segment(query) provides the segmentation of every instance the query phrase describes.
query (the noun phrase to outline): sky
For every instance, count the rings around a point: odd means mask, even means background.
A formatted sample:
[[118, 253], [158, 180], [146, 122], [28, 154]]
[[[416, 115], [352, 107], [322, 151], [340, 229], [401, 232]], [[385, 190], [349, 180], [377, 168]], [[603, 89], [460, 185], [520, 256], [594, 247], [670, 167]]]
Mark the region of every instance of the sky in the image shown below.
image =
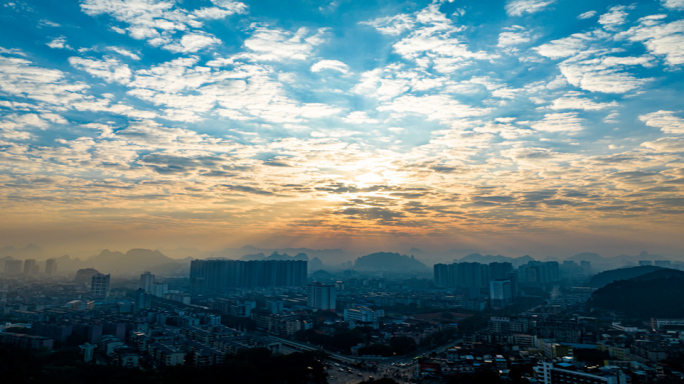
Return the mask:
[[240, 246], [334, 248], [375, 251], [415, 247], [427, 250], [478, 249], [555, 257], [590, 250], [612, 255], [645, 250], [684, 257], [684, 0], [615, 1], [583, 0], [437, 1], [344, 0], [326, 1], [138, 0], [0, 1], [0, 246], [23, 246], [32, 243], [54, 250], [194, 247], [206, 250]]

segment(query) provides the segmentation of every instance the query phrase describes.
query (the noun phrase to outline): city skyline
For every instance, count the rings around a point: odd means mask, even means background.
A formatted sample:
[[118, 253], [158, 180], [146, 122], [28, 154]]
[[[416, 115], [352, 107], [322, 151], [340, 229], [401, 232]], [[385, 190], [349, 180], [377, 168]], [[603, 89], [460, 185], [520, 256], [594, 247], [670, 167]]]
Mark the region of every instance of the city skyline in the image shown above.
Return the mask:
[[52, 4], [36, 1], [3, 1], [0, 5], [0, 191], [0, 247], [37, 244], [53, 252], [69, 253], [81, 250], [183, 247], [214, 250], [251, 244], [263, 248], [340, 248], [356, 252], [471, 249], [513, 256], [567, 256], [586, 251], [612, 256], [646, 251], [684, 260], [684, 162], [683, 66], [684, 62], [684, 3], [680, 0], [645, 1], [605, 1], [521, 0], [497, 1], [334, 2], [85, 0]]

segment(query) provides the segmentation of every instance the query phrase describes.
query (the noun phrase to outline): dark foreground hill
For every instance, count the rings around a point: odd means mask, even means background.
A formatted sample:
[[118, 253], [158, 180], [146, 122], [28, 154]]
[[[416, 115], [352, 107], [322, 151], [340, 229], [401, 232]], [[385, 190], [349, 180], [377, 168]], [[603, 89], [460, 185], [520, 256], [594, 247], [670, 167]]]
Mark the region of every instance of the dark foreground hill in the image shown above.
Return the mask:
[[594, 292], [588, 303], [588, 307], [620, 312], [626, 316], [645, 320], [651, 318], [684, 318], [684, 272], [676, 270], [663, 268], [653, 272], [626, 280], [620, 280], [613, 282]]
[[625, 280], [640, 276], [645, 275], [663, 268], [655, 266], [638, 266], [636, 267], [615, 269], [602, 272], [595, 275], [590, 279], [589, 286], [597, 288], [603, 287], [615, 281], [621, 280]]
[[355, 261], [354, 268], [359, 271], [397, 273], [425, 273], [429, 272], [429, 268], [424, 264], [412, 256], [401, 255], [398, 253], [393, 253], [379, 252], [360, 257]]

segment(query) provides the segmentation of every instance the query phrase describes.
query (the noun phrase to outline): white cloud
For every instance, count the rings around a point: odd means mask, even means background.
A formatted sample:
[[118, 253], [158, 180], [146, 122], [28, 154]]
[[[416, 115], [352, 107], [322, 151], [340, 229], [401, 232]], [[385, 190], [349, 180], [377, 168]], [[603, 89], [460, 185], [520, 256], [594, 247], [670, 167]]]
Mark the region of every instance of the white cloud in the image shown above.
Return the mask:
[[165, 45], [163, 48], [176, 53], [193, 53], [210, 46], [220, 44], [220, 40], [212, 35], [196, 32], [186, 34], [178, 41], [174, 43]]
[[608, 37], [604, 32], [594, 31], [595, 32], [583, 33], [577, 33], [565, 38], [558, 39], [534, 48], [540, 55], [554, 59], [564, 58], [566, 57], [573, 56], [587, 49], [590, 43], [601, 37]]
[[127, 84], [130, 80], [132, 73], [128, 66], [111, 57], [106, 57], [102, 60], [89, 59], [78, 57], [70, 57], [68, 60], [71, 65], [77, 69], [85, 71], [93, 76], [101, 78], [107, 82], [116, 82], [122, 84]]
[[652, 66], [650, 57], [622, 57], [604, 56], [603, 58], [585, 59], [581, 55], [575, 58], [569, 59], [559, 64], [559, 68], [569, 83], [584, 90], [593, 92], [612, 93], [625, 93], [638, 88], [651, 80], [638, 78], [630, 73], [625, 71], [625, 67], [639, 65], [646, 67]]
[[349, 74], [349, 66], [341, 61], [335, 60], [321, 60], [311, 66], [310, 70], [315, 73], [320, 72], [324, 70], [332, 70], [340, 72], [344, 74]]
[[684, 20], [679, 20], [668, 23], [661, 21], [666, 15], [654, 15], [654, 16], [642, 18], [639, 25], [631, 28], [617, 37], [621, 38], [623, 37], [633, 41], [637, 41], [642, 42], [651, 53], [660, 56], [664, 56], [667, 64], [672, 66], [677, 65], [684, 64], [684, 37]]
[[641, 146], [647, 148], [651, 149], [658, 152], [684, 152], [684, 138], [676, 137], [663, 137], [654, 141], [646, 142], [642, 143]]
[[577, 18], [582, 20], [584, 19], [588, 19], [593, 17], [598, 13], [594, 10], [592, 10], [583, 13], [579, 15], [578, 16]]
[[619, 104], [615, 101], [608, 103], [598, 103], [593, 101], [589, 99], [577, 97], [563, 97], [554, 100], [552, 104], [549, 108], [556, 110], [572, 109], [579, 110], [595, 111], [618, 106]]
[[639, 119], [648, 126], [660, 128], [662, 132], [670, 134], [684, 134], [684, 119], [674, 116], [675, 112], [669, 111], [661, 110], [659, 111], [639, 116]]
[[489, 109], [474, 108], [463, 104], [451, 98], [447, 95], [434, 95], [416, 96], [408, 95], [399, 97], [390, 102], [384, 103], [376, 109], [380, 111], [392, 111], [400, 114], [411, 113], [426, 115], [429, 120], [438, 120], [444, 122], [455, 119], [469, 117], [480, 116], [489, 112]]
[[521, 44], [526, 43], [531, 41], [531, 37], [529, 31], [526, 31], [524, 27], [518, 26], [507, 28], [506, 27], [506, 31], [499, 34], [498, 43], [498, 47], [507, 47]]
[[0, 90], [10, 95], [22, 98], [26, 98], [57, 105], [68, 105], [72, 102], [84, 98], [83, 92], [89, 87], [85, 84], [68, 82], [61, 71], [34, 66], [32, 62], [21, 58], [0, 56]]
[[615, 31], [619, 25], [624, 24], [628, 15], [629, 14], [625, 12], [626, 6], [615, 6], [610, 8], [608, 13], [601, 15], [598, 22], [606, 29], [611, 31]]
[[311, 34], [309, 29], [302, 27], [294, 33], [279, 29], [271, 29], [263, 27], [258, 27], [254, 32], [244, 43], [245, 47], [257, 55], [248, 57], [263, 61], [304, 60], [310, 56], [314, 48], [324, 42], [324, 37], [328, 31], [325, 28], [317, 30], [315, 34]]
[[533, 14], [544, 10], [548, 6], [554, 3], [557, 0], [512, 0], [507, 3], [505, 7], [506, 11], [509, 16], [521, 16], [526, 13]]
[[678, 10], [684, 10], [684, 0], [661, 0], [662, 3], [666, 8]]
[[139, 61], [141, 58], [136, 54], [126, 49], [119, 47], [113, 46], [111, 46], [106, 48], [117, 53], [123, 56], [128, 57], [134, 60]]
[[[205, 47], [216, 44], [215, 37], [204, 33], [191, 30], [202, 27], [200, 19], [207, 18], [215, 19], [246, 12], [246, 7], [243, 3], [231, 1], [212, 1], [216, 7], [199, 10], [193, 13], [177, 6], [178, 2], [171, 0], [83, 0], [81, 4], [81, 9], [90, 16], [109, 15], [120, 22], [128, 25], [124, 29], [114, 25], [112, 29], [120, 33], [126, 33], [133, 38], [141, 40], [147, 40], [152, 46], [162, 46], [174, 52], [194, 52]], [[175, 35], [182, 34], [180, 38]]]
[[399, 15], [383, 17], [369, 21], [359, 23], [359, 24], [371, 26], [384, 34], [393, 35], [397, 35], [410, 30], [415, 26], [415, 19], [411, 15], [405, 14], [399, 14]]
[[532, 123], [531, 127], [537, 131], [550, 132], [571, 133], [575, 133], [584, 129], [582, 125], [583, 121], [575, 112], [569, 112], [567, 113], [558, 113], [546, 114], [542, 120]]
[[47, 43], [45, 44], [49, 47], [55, 49], [73, 49], [66, 43], [66, 39], [63, 35], [59, 37], [54, 39]]
[[369, 117], [366, 112], [362, 111], [354, 111], [344, 118], [343, 119], [344, 122], [350, 124], [377, 124], [381, 121]]

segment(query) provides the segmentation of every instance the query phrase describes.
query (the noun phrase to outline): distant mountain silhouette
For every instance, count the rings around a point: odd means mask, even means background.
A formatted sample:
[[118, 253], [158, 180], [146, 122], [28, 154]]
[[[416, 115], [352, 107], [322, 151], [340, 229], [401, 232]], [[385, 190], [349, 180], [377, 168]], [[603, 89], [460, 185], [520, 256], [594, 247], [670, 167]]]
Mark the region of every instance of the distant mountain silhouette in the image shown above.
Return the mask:
[[645, 320], [651, 318], [684, 318], [684, 276], [684, 272], [676, 270], [662, 268], [655, 271], [626, 280], [620, 280], [613, 282], [594, 292], [588, 303], [589, 307], [619, 312], [626, 316]]
[[10, 246], [0, 248], [0, 257], [12, 257], [15, 259], [31, 259], [42, 260], [46, 258], [44, 251], [41, 247], [33, 244], [30, 244], [26, 246], [21, 248]]
[[354, 262], [354, 269], [359, 271], [378, 272], [401, 273], [422, 273], [429, 272], [429, 268], [424, 264], [412, 256], [401, 255], [398, 253], [393, 253], [379, 252], [360, 257]]
[[528, 255], [517, 257], [510, 257], [499, 255], [494, 256], [492, 255], [486, 255], [484, 256], [478, 253], [473, 253], [462, 258], [457, 262], [475, 262], [485, 264], [489, 264], [495, 262], [509, 262], [516, 268], [522, 265], [526, 264], [530, 261], [536, 260]]
[[290, 256], [286, 253], [280, 254], [277, 252], [273, 252], [270, 256], [266, 256], [262, 253], [245, 255], [240, 259], [247, 261], [254, 260], [279, 260], [283, 261], [292, 260], [297, 260], [308, 261], [309, 259], [307, 255], [303, 253], [300, 253], [294, 256]]
[[639, 266], [635, 267], [622, 268], [605, 271], [593, 276], [589, 282], [589, 286], [597, 288], [603, 287], [615, 281], [631, 279], [640, 276], [648, 274], [657, 270], [662, 269], [661, 267], [651, 266]]
[[132, 249], [125, 253], [105, 249], [97, 255], [86, 260], [84, 263], [107, 273], [136, 274], [146, 271], [158, 271], [163, 268], [167, 272], [171, 272], [177, 269], [184, 268], [187, 263], [187, 268], [191, 259], [172, 259], [166, 256], [157, 250], [141, 249]]

